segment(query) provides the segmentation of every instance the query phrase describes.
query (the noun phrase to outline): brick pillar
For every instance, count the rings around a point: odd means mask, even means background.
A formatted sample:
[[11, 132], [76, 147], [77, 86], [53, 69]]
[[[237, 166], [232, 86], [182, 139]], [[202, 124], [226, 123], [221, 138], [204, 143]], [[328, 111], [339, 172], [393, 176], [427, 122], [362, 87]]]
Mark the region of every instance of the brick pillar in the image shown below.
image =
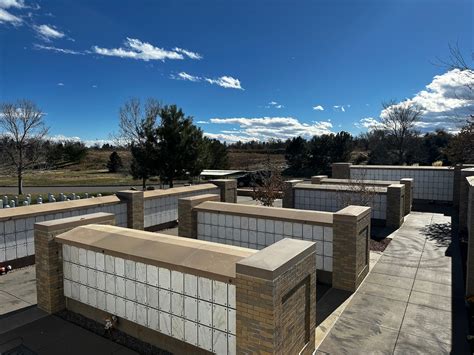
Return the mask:
[[332, 178], [341, 179], [349, 179], [351, 178], [351, 174], [350, 170], [351, 168], [351, 164], [349, 163], [333, 163], [332, 166]]
[[401, 184], [392, 184], [387, 187], [387, 200], [386, 221], [386, 225], [390, 228], [397, 229], [403, 224], [405, 212], [405, 185]]
[[463, 234], [467, 233], [467, 224], [468, 204], [469, 186], [469, 182], [467, 178], [474, 175], [474, 168], [468, 168], [460, 170], [459, 198], [459, 233]]
[[283, 183], [283, 188], [282, 207], [285, 208], [294, 208], [294, 188], [296, 184], [304, 182], [303, 180], [298, 180], [294, 179], [296, 180], [288, 180]]
[[126, 190], [124, 191], [120, 191], [116, 193], [117, 197], [122, 201], [127, 203], [127, 227], [130, 228], [140, 230], [144, 230], [144, 195], [143, 191]]
[[216, 194], [203, 194], [205, 195], [191, 196], [193, 197], [180, 198], [178, 201], [178, 235], [182, 237], [186, 237], [190, 238], [197, 239], [197, 212], [193, 208], [205, 201], [213, 201], [220, 202], [220, 196]]
[[65, 308], [65, 302], [63, 286], [63, 268], [61, 244], [55, 242], [55, 237], [78, 226], [90, 224], [102, 224], [115, 225], [115, 218], [113, 214], [105, 213], [95, 213], [92, 214], [37, 223], [34, 225], [35, 243], [36, 271], [37, 305], [39, 308], [49, 313], [55, 313]]
[[413, 200], [414, 178], [402, 178], [399, 183], [405, 185], [405, 201], [404, 214], [407, 215], [411, 212], [413, 201]]
[[453, 204], [454, 210], [459, 210], [460, 187], [461, 181], [461, 176], [462, 164], [456, 164], [454, 168], [453, 179]]
[[329, 177], [326, 175], [318, 175], [316, 176], [312, 176], [311, 179], [311, 184], [321, 184], [323, 179], [327, 179]]
[[369, 262], [370, 258], [369, 249], [369, 245], [371, 226], [370, 222], [371, 218], [371, 208], [362, 206], [348, 206], [334, 214], [333, 219], [333, 262], [332, 287], [343, 290], [354, 292], [369, 272]]
[[237, 201], [237, 180], [233, 179], [214, 179], [216, 180], [211, 180], [208, 182], [215, 184], [220, 190], [220, 201], [223, 202], [236, 203]]
[[242, 260], [236, 264], [236, 276], [237, 354], [312, 354], [315, 348], [316, 308], [316, 246], [314, 242], [290, 239], [284, 239]]
[[474, 295], [474, 175], [466, 178], [468, 186], [468, 195], [467, 202], [468, 206], [467, 211], [467, 220], [468, 242], [468, 252], [466, 270], [466, 296], [469, 297]]

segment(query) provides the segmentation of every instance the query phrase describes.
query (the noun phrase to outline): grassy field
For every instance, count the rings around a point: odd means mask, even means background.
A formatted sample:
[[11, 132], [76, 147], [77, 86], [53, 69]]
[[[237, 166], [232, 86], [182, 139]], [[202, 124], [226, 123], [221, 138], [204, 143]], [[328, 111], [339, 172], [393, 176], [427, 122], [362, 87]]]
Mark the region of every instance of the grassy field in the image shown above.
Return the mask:
[[[89, 150], [86, 158], [79, 164], [71, 165], [62, 169], [36, 171], [25, 174], [24, 179], [24, 186], [59, 186], [63, 185], [67, 186], [90, 185], [140, 185], [141, 181], [135, 180], [127, 173], [128, 169], [128, 165], [131, 159], [129, 151], [118, 151], [125, 166], [122, 173], [108, 173], [106, 166], [111, 151]], [[251, 152], [237, 152], [229, 151], [229, 161], [231, 169], [253, 170], [262, 169], [268, 161], [282, 167], [285, 163], [284, 154], [270, 154]], [[16, 186], [17, 182], [16, 176], [0, 176], [0, 186]], [[150, 179], [150, 183], [159, 183], [159, 179]]]

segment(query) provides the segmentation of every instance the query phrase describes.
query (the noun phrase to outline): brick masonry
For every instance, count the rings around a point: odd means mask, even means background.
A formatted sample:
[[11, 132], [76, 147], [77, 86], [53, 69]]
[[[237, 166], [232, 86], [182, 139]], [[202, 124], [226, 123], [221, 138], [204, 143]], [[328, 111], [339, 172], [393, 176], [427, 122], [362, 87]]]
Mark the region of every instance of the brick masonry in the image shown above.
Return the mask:
[[144, 191], [139, 191], [127, 190], [125, 191], [121, 191], [116, 193], [117, 197], [122, 201], [127, 203], [127, 227], [133, 229], [144, 230]]
[[467, 215], [468, 246], [468, 253], [466, 269], [466, 296], [468, 297], [474, 295], [474, 175], [466, 179], [468, 184]]
[[214, 179], [216, 180], [211, 180], [208, 182], [212, 183], [217, 186], [220, 190], [220, 201], [223, 202], [236, 203], [237, 201], [237, 180], [233, 179]]
[[370, 221], [371, 211], [370, 207], [354, 206], [349, 206], [334, 214], [333, 237], [333, 269], [332, 286], [335, 288], [352, 292], [356, 290], [367, 274], [369, 270], [369, 255]]
[[399, 180], [401, 185], [402, 183], [405, 187], [405, 197], [404, 201], [405, 203], [404, 210], [404, 214], [407, 215], [411, 212], [413, 201], [413, 200], [414, 178], [403, 178]]
[[193, 210], [196, 206], [206, 201], [213, 201], [220, 202], [220, 196], [215, 194], [206, 194], [197, 196], [182, 198], [178, 199], [178, 218], [179, 222], [178, 227], [178, 234], [179, 236], [197, 239], [197, 211]]
[[296, 184], [304, 182], [303, 180], [288, 180], [283, 183], [283, 188], [282, 207], [285, 208], [294, 208], [294, 187]]
[[397, 229], [403, 224], [405, 212], [405, 185], [401, 184], [393, 184], [387, 187], [387, 208], [386, 225], [390, 228]]
[[467, 226], [468, 204], [469, 189], [470, 187], [467, 178], [474, 175], [474, 168], [467, 168], [460, 171], [459, 196], [459, 233], [463, 234], [467, 234]]
[[115, 225], [115, 218], [113, 214], [103, 213], [97, 213], [95, 214], [85, 215], [78, 217], [66, 218], [48, 222], [44, 222], [35, 224], [34, 232], [35, 236], [36, 272], [37, 304], [39, 308], [49, 313], [55, 313], [65, 308], [65, 302], [63, 286], [63, 266], [61, 245], [54, 240], [56, 236], [74, 228], [80, 225], [85, 225], [93, 223], [100, 224]]
[[[242, 261], [236, 265], [237, 336], [237, 354], [310, 354], [314, 351], [316, 320], [316, 270], [315, 243], [285, 239]], [[252, 265], [245, 265], [246, 261], [256, 257], [262, 258]], [[300, 249], [294, 253], [286, 252], [296, 246]], [[279, 265], [275, 268], [275, 259]], [[268, 264], [265, 260], [271, 260]]]

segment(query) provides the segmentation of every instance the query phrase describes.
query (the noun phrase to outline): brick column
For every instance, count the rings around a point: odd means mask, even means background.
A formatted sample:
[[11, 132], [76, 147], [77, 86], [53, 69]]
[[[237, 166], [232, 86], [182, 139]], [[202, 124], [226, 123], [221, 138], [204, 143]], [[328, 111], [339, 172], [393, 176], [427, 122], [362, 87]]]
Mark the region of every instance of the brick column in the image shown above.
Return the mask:
[[392, 184], [387, 187], [387, 200], [386, 221], [386, 225], [390, 228], [397, 229], [403, 224], [405, 212], [405, 185], [401, 184]]
[[283, 183], [283, 188], [282, 207], [285, 208], [294, 208], [294, 187], [296, 184], [304, 182], [303, 180], [298, 180], [294, 179], [296, 180], [288, 180]]
[[223, 202], [236, 203], [237, 201], [237, 180], [233, 179], [214, 179], [216, 180], [211, 180], [208, 182], [215, 184], [220, 190], [220, 201]]
[[466, 270], [466, 296], [469, 297], [474, 295], [474, 175], [466, 178], [468, 186], [468, 195], [467, 202], [468, 206], [467, 211], [467, 220], [468, 242], [468, 252]]
[[127, 203], [127, 227], [133, 229], [144, 230], [144, 195], [143, 191], [126, 190], [124, 191], [120, 191], [116, 193], [117, 197], [122, 201]]
[[354, 292], [369, 272], [369, 262], [370, 258], [369, 249], [369, 245], [371, 225], [371, 208], [360, 206], [349, 206], [333, 214], [333, 264], [332, 287], [343, 290]]
[[468, 208], [469, 186], [469, 181], [467, 178], [474, 175], [474, 168], [467, 168], [460, 171], [459, 196], [459, 233], [463, 234], [467, 234], [467, 222]]
[[332, 166], [332, 178], [341, 179], [349, 179], [351, 178], [351, 174], [350, 170], [351, 168], [351, 164], [349, 163], [333, 163]]
[[453, 206], [455, 210], [459, 210], [460, 187], [461, 181], [461, 176], [462, 164], [456, 164], [454, 168], [453, 185]]
[[321, 184], [323, 179], [327, 179], [329, 177], [326, 175], [318, 175], [316, 176], [312, 176], [311, 179], [311, 184]]
[[316, 246], [314, 242], [290, 239], [284, 239], [236, 263], [236, 275], [237, 331], [236, 335], [237, 347], [237, 354], [312, 354], [315, 348], [316, 308]]
[[216, 194], [203, 194], [205, 195], [191, 196], [193, 197], [180, 198], [178, 201], [178, 235], [182, 237], [186, 237], [190, 238], [197, 239], [197, 212], [193, 208], [205, 201], [213, 201], [220, 202], [220, 196]]
[[413, 200], [414, 178], [402, 178], [399, 183], [405, 185], [405, 199], [404, 214], [407, 215], [411, 212], [413, 201]]
[[65, 308], [65, 300], [63, 286], [63, 268], [61, 244], [55, 242], [55, 237], [78, 226], [90, 224], [102, 224], [115, 225], [115, 218], [113, 214], [105, 213], [95, 213], [92, 214], [37, 223], [34, 226], [35, 241], [36, 271], [37, 305], [39, 308], [49, 313], [55, 313]]

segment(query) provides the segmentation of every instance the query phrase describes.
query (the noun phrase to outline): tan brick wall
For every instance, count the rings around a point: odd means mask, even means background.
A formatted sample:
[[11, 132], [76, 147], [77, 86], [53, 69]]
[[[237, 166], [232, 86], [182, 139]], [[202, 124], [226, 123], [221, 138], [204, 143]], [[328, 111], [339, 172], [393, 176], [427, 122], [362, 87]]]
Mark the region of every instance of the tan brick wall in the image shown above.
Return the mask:
[[474, 168], [467, 168], [460, 171], [459, 196], [459, 221], [458, 219], [459, 227], [459, 233], [465, 235], [467, 232], [467, 221], [468, 207], [469, 183], [466, 178], [470, 176], [474, 176]]
[[333, 235], [333, 265], [332, 286], [338, 289], [350, 291], [355, 291], [367, 274], [369, 270], [369, 248], [370, 230], [371, 226], [370, 221], [371, 211], [370, 207], [354, 206], [349, 206], [334, 214]]
[[[49, 313], [55, 313], [65, 308], [65, 300], [63, 286], [63, 272], [62, 249], [61, 244], [55, 242], [55, 237], [79, 225], [86, 225], [91, 223], [115, 225], [115, 219], [113, 214], [99, 213], [97, 214], [85, 215], [78, 217], [67, 218], [54, 221], [54, 225], [49, 222], [37, 223], [34, 230], [35, 236], [36, 272], [37, 304], [39, 308]], [[97, 219], [97, 215], [102, 216]], [[60, 223], [64, 220], [64, 224]]]
[[197, 239], [197, 211], [192, 210], [197, 206], [203, 202], [208, 201], [213, 201], [220, 202], [220, 196], [215, 194], [206, 194], [197, 196], [182, 198], [178, 199], [178, 234], [179, 236]]
[[294, 208], [294, 187], [296, 184], [304, 182], [303, 180], [288, 180], [284, 182], [283, 186], [282, 207], [285, 208]]
[[292, 263], [281, 273], [274, 277], [259, 277], [251, 272], [239, 271], [238, 265], [236, 284], [237, 318], [237, 354], [298, 354], [301, 350], [301, 354], [311, 354], [314, 350], [316, 319], [316, 259], [314, 242], [311, 251]]
[[351, 174], [350, 170], [351, 164], [349, 163], [333, 163], [332, 166], [332, 178], [343, 179], [349, 179], [351, 178]]
[[405, 185], [401, 184], [393, 184], [387, 187], [387, 202], [386, 223], [387, 227], [397, 229], [403, 224], [405, 212]]
[[216, 180], [211, 180], [208, 182], [212, 183], [217, 186], [220, 190], [220, 197], [221, 197], [220, 201], [223, 202], [236, 203], [237, 201], [237, 180], [233, 179], [214, 179]]
[[133, 229], [144, 230], [144, 191], [139, 191], [127, 190], [125, 191], [121, 191], [116, 193], [117, 197], [122, 201], [127, 203], [127, 227]]
[[467, 215], [467, 220], [468, 242], [468, 253], [466, 269], [466, 296], [468, 297], [474, 295], [474, 177], [470, 177], [466, 179], [468, 184]]
[[414, 178], [404, 178], [400, 180], [400, 184], [403, 184], [405, 187], [405, 200], [404, 198], [405, 203], [404, 210], [404, 214], [407, 215], [411, 212], [413, 201], [413, 200]]

